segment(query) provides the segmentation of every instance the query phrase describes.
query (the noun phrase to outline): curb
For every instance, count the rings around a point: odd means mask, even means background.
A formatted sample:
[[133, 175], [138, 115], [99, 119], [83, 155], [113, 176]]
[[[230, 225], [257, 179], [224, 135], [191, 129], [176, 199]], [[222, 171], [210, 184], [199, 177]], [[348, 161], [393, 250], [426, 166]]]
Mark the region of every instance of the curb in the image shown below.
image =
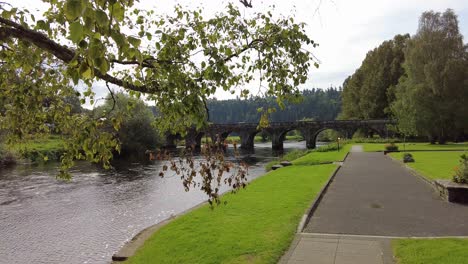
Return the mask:
[[[319, 204], [327, 190], [329, 186], [342, 166], [342, 164], [338, 164], [337, 168], [334, 171], [329, 178], [327, 182], [322, 188], [319, 193], [314, 200], [309, 208], [307, 209], [300, 222], [297, 229], [297, 233], [301, 233], [303, 230], [306, 224], [310, 219], [317, 208]], [[342, 163], [346, 160], [349, 155], [349, 150], [341, 162]]]
[[331, 175], [326, 183], [322, 188], [314, 200], [311, 205], [306, 211], [301, 220], [297, 228], [296, 234], [297, 233], [301, 233], [303, 230], [306, 224], [310, 219], [317, 208], [325, 193], [331, 183], [334, 179], [336, 175], [341, 167], [341, 165], [338, 165], [337, 167]]
[[427, 184], [438, 194], [439, 194], [439, 191], [435, 184], [435, 182], [426, 178], [420, 174], [415, 170], [403, 162], [389, 155], [385, 155], [389, 158], [403, 167], [407, 170], [414, 176], [415, 176], [420, 179]]

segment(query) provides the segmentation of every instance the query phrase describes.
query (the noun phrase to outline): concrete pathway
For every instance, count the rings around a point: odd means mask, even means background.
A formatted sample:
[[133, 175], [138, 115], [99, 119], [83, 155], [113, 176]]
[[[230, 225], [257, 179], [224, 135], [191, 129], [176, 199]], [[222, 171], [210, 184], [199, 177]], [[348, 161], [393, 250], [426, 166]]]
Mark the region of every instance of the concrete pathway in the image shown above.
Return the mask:
[[288, 252], [281, 260], [279, 264], [307, 264], [305, 263], [317, 264], [392, 264], [390, 239], [370, 237], [357, 237], [337, 235], [327, 235], [302, 233], [297, 236]]
[[319, 233], [366, 235], [389, 236], [468, 236], [468, 206], [450, 203], [442, 200], [429, 184], [411, 174], [402, 166], [381, 153], [365, 153], [351, 152], [328, 189], [314, 214], [305, 228], [304, 232]]
[[280, 263], [300, 263], [365, 264], [369, 263], [388, 264], [393, 263], [393, 259], [390, 244], [390, 237], [426, 237], [449, 236], [468, 236], [468, 206], [450, 203], [442, 200], [429, 184], [411, 174], [402, 166], [381, 153], [362, 153], [362, 147], [353, 147], [345, 162], [335, 177], [302, 233], [298, 234], [288, 253], [283, 257]]

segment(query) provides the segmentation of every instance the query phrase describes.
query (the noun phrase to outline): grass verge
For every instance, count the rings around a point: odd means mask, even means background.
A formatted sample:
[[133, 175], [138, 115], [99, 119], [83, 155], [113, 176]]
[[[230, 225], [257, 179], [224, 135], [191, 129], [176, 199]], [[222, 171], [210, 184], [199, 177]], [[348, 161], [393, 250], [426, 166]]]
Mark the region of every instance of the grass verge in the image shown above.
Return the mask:
[[237, 194], [227, 194], [223, 196], [223, 200], [228, 202], [226, 206], [220, 206], [212, 210], [205, 206], [190, 212], [162, 227], [129, 259], [127, 263], [276, 263], [290, 244], [294, 236], [298, 224], [306, 209], [324, 185], [336, 166], [330, 164], [315, 166], [293, 166], [270, 172], [264, 176], [255, 180]]
[[352, 146], [351, 144], [347, 144], [342, 147], [341, 147], [339, 151], [337, 150], [333, 150], [325, 151], [318, 149], [302, 157], [297, 159], [292, 162], [295, 165], [316, 165], [316, 164], [332, 162], [337, 161], [342, 161], [350, 150]]
[[[468, 150], [468, 143], [450, 143], [442, 145], [437, 144], [421, 143], [405, 143], [407, 144], [399, 143], [395, 143], [398, 147], [400, 151], [404, 151], [405, 148], [407, 152], [408, 151], [428, 151], [459, 150]], [[385, 151], [385, 144], [377, 143], [364, 143], [362, 144], [358, 144], [363, 146], [364, 151], [368, 152], [381, 151]]]
[[[447, 179], [451, 180], [453, 176], [454, 172], [454, 168], [459, 164], [460, 155], [464, 153], [463, 151], [429, 151], [427, 152], [423, 151], [418, 152], [411, 152], [415, 162], [406, 164], [418, 172], [423, 176], [429, 179]], [[398, 152], [396, 153], [388, 153], [393, 157], [402, 161], [404, 153], [402, 152]]]
[[14, 153], [18, 154], [21, 158], [28, 159], [33, 162], [41, 162], [49, 160], [59, 160], [64, 150], [64, 144], [62, 139], [58, 136], [48, 136], [50, 137], [27, 140], [23, 143], [13, 145], [9, 146], [9, 150]]
[[468, 239], [455, 239], [445, 238], [443, 239], [398, 239], [392, 241], [392, 247], [398, 264], [452, 264], [459, 263], [457, 264], [468, 263]]

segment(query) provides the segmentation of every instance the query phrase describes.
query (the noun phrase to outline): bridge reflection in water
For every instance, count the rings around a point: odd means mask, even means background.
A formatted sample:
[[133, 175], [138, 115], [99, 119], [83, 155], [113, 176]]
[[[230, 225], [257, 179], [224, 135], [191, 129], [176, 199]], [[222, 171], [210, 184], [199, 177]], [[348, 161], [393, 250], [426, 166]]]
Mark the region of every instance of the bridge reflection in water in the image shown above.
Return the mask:
[[[270, 122], [268, 127], [259, 129], [257, 123], [239, 123], [211, 124], [203, 130], [190, 129], [185, 137], [185, 144], [187, 148], [200, 148], [202, 139], [205, 135], [210, 137], [214, 141], [224, 141], [231, 133], [235, 133], [240, 136], [240, 147], [245, 150], [254, 150], [254, 138], [257, 133], [264, 131], [270, 135], [272, 140], [272, 150], [282, 150], [284, 142], [287, 132], [298, 129], [306, 141], [306, 147], [312, 149], [316, 147], [316, 140], [319, 133], [327, 129], [331, 129], [340, 132], [347, 138], [351, 138], [358, 128], [365, 129], [373, 132], [384, 138], [392, 136], [387, 125], [395, 124], [395, 120], [381, 119], [373, 119], [371, 120], [340, 120], [318, 121], [273, 122]], [[176, 148], [176, 140], [183, 138], [178, 134], [167, 134], [166, 139], [165, 148]]]

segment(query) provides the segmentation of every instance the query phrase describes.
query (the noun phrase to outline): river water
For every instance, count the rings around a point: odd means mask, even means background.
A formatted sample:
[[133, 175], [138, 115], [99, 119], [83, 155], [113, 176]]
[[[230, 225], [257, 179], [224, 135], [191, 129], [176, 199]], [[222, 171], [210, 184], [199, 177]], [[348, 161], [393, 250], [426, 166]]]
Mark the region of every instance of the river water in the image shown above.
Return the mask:
[[[180, 178], [169, 172], [164, 178], [157, 176], [163, 163], [157, 162], [152, 164], [129, 164], [111, 171], [106, 171], [88, 163], [79, 163], [72, 171], [73, 178], [69, 183], [55, 179], [57, 168], [56, 162], [40, 166], [19, 165], [13, 168], [0, 170], [0, 263], [109, 263], [112, 255], [126, 242], [143, 229], [190, 208], [206, 200], [206, 195], [195, 189], [185, 193]], [[255, 153], [249, 155], [256, 158], [249, 168], [249, 180], [265, 174], [264, 165], [273, 158], [271, 143], [260, 143], [255, 145]], [[305, 141], [300, 142], [285, 142], [285, 151], [305, 148]]]

